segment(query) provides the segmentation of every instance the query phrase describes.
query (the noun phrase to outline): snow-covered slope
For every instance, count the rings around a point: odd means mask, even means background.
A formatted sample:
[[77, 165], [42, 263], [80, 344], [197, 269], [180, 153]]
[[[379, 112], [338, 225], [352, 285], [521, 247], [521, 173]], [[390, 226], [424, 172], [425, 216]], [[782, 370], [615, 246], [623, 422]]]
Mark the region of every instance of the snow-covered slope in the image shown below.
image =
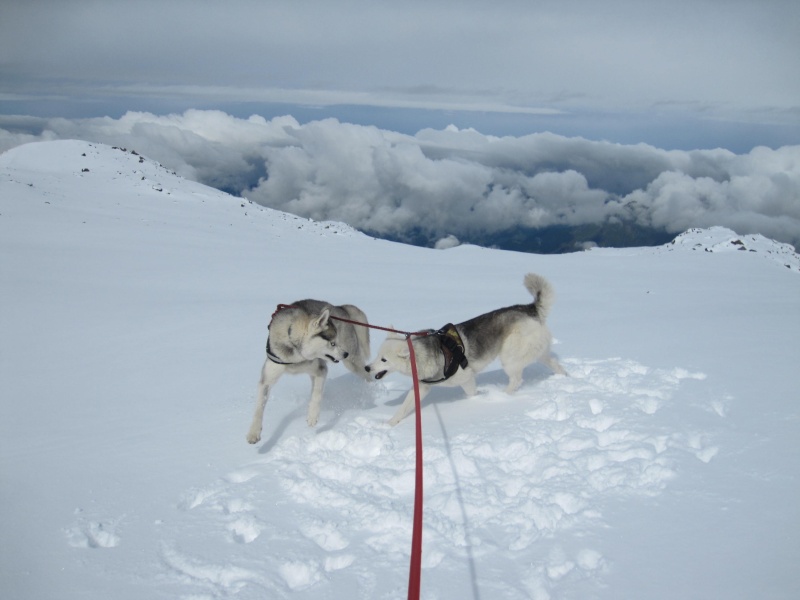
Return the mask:
[[774, 241], [758, 234], [740, 236], [725, 227], [713, 227], [706, 229], [691, 229], [679, 235], [670, 244], [660, 247], [661, 250], [672, 251], [676, 249], [693, 251], [716, 252], [728, 252], [735, 251], [755, 253], [795, 272], [800, 272], [800, 257], [791, 245]]
[[[438, 326], [527, 298], [521, 279], [530, 270], [549, 277], [558, 294], [550, 322], [568, 378], [533, 365], [517, 395], [503, 394], [504, 376], [495, 364], [479, 378], [479, 396], [464, 400], [461, 390], [435, 389], [423, 404], [425, 487], [422, 598], [793, 598], [800, 587], [797, 507], [800, 425], [797, 408], [800, 289], [796, 254], [773, 242], [718, 229], [688, 232], [662, 248], [604, 250], [552, 257], [461, 247], [440, 251], [376, 241], [340, 224], [316, 223], [260, 207], [182, 179], [131, 151], [76, 141], [31, 144], [0, 154], [0, 590], [11, 599], [146, 598], [405, 598], [413, 505], [414, 433], [411, 418], [392, 429], [385, 424], [411, 383], [398, 375], [367, 385], [337, 366], [331, 369], [318, 428], [309, 429], [303, 417], [310, 386], [305, 377], [281, 379], [267, 406], [263, 442], [253, 447], [245, 442], [269, 317], [277, 304], [308, 296], [358, 304], [375, 323], [410, 329]], [[753, 252], [725, 252], [735, 238]]]

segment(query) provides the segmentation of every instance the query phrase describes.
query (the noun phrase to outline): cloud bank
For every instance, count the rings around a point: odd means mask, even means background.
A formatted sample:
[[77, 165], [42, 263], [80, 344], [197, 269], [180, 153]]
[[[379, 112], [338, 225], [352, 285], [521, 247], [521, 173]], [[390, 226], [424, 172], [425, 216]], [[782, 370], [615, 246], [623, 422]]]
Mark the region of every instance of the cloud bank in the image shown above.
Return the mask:
[[691, 227], [726, 226], [741, 234], [756, 233], [800, 246], [800, 145], [773, 149], [759, 147], [743, 155], [724, 150], [668, 151], [644, 144], [628, 145], [541, 133], [517, 137], [492, 137], [467, 129], [422, 130], [414, 136], [330, 119], [302, 124], [289, 115], [269, 120], [256, 116], [241, 120], [223, 112], [191, 110], [184, 113], [162, 116], [132, 111], [120, 118], [66, 119], [60, 118], [0, 117], [0, 151], [30, 141], [73, 138], [134, 148], [186, 177], [246, 197], [260, 204], [317, 220], [339, 220], [376, 235], [434, 243], [441, 239], [469, 242], [513, 231], [622, 223], [676, 234]]

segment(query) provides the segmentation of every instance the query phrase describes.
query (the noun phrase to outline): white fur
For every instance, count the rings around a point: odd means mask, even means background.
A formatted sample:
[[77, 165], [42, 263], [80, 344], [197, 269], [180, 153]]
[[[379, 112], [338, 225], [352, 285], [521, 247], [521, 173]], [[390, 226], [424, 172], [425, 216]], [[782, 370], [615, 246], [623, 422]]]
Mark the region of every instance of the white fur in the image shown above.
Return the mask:
[[[443, 361], [437, 346], [424, 338], [414, 338], [413, 342], [419, 380], [420, 402], [434, 385], [462, 387], [467, 396], [473, 396], [477, 390], [476, 376], [498, 357], [509, 379], [505, 392], [513, 393], [521, 386], [524, 367], [538, 360], [547, 366], [556, 374], [567, 375], [565, 371], [551, 351], [551, 334], [544, 321], [554, 297], [552, 289], [546, 279], [534, 274], [528, 274], [525, 278], [525, 286], [536, 299], [538, 317], [519, 316], [512, 306], [455, 326], [461, 335], [469, 365], [465, 369], [460, 367], [452, 377], [444, 381], [425, 384], [424, 379], [435, 380], [441, 376]], [[389, 372], [398, 372], [408, 376], [412, 375], [408, 344], [405, 337], [390, 333], [379, 349], [377, 359], [365, 368], [379, 379]], [[478, 353], [475, 349], [487, 345], [485, 340], [475, 339], [484, 336], [492, 336], [496, 319], [505, 319], [508, 324], [501, 339], [493, 340], [492, 351]], [[394, 426], [413, 411], [415, 402], [414, 389], [408, 392], [403, 402], [389, 423]]]
[[[325, 306], [318, 314], [309, 315], [307, 311], [288, 308], [275, 314], [269, 328], [274, 351], [289, 364], [280, 364], [267, 357], [262, 367], [256, 398], [256, 406], [246, 440], [253, 445], [261, 439], [263, 416], [270, 389], [274, 386], [283, 374], [306, 374], [311, 377], [312, 387], [307, 416], [308, 425], [314, 427], [318, 422], [324, 385], [328, 370], [326, 360], [342, 361], [348, 369], [362, 377], [366, 377], [364, 365], [369, 356], [369, 335], [365, 328], [334, 320], [329, 323], [332, 318], [338, 316], [366, 323], [366, 315], [356, 307], [351, 305], [335, 307], [319, 301], [297, 301], [294, 305], [312, 310]], [[331, 324], [335, 327], [336, 335], [331, 341], [320, 336]]]

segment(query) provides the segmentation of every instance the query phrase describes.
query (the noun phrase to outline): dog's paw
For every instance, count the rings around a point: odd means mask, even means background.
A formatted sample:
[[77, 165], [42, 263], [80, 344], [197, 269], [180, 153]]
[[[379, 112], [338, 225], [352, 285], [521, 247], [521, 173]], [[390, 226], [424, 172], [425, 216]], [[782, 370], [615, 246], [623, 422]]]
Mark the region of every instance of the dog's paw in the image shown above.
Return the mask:
[[247, 434], [246, 438], [248, 443], [253, 444], [254, 444], [260, 441], [261, 437], [260, 436], [260, 432], [255, 432], [251, 431]]
[[317, 425], [318, 419], [318, 415], [314, 415], [314, 416], [309, 415], [307, 418], [307, 422], [310, 427], [314, 427]]

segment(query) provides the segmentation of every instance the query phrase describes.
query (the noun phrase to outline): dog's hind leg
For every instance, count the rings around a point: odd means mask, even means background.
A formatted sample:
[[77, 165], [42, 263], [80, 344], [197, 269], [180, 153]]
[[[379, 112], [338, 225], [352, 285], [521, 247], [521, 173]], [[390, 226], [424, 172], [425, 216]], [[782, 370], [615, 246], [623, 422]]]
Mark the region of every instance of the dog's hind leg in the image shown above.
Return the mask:
[[317, 360], [312, 371], [309, 374], [312, 381], [312, 388], [311, 397], [308, 409], [307, 418], [307, 422], [309, 426], [313, 427], [317, 424], [320, 412], [324, 385], [327, 374], [327, 365], [321, 360]]
[[549, 353], [544, 356], [540, 358], [540, 361], [552, 370], [556, 374], [567, 376], [569, 375], [559, 362], [556, 357]]
[[517, 391], [521, 385], [523, 380], [522, 375], [522, 368], [518, 372], [516, 369], [512, 371], [506, 368], [506, 372], [509, 377], [509, 382], [507, 386], [505, 391], [507, 394], [511, 394]]
[[[403, 403], [392, 418], [390, 419], [389, 424], [393, 426], [398, 424], [403, 419], [414, 410], [415, 404], [415, 392], [413, 387], [406, 396]], [[419, 386], [420, 398], [420, 403], [427, 394], [430, 388], [430, 386], [420, 382]]]
[[266, 405], [270, 389], [277, 381], [283, 373], [286, 368], [267, 359], [262, 368], [262, 372], [257, 391], [256, 406], [249, 431], [246, 437], [248, 443], [253, 444], [257, 443], [261, 437], [264, 410]]
[[523, 372], [526, 365], [534, 361], [534, 357], [529, 356], [530, 352], [524, 353], [517, 351], [510, 343], [503, 347], [503, 351], [500, 357], [502, 366], [509, 379], [505, 392], [511, 394], [517, 391], [523, 382]]

